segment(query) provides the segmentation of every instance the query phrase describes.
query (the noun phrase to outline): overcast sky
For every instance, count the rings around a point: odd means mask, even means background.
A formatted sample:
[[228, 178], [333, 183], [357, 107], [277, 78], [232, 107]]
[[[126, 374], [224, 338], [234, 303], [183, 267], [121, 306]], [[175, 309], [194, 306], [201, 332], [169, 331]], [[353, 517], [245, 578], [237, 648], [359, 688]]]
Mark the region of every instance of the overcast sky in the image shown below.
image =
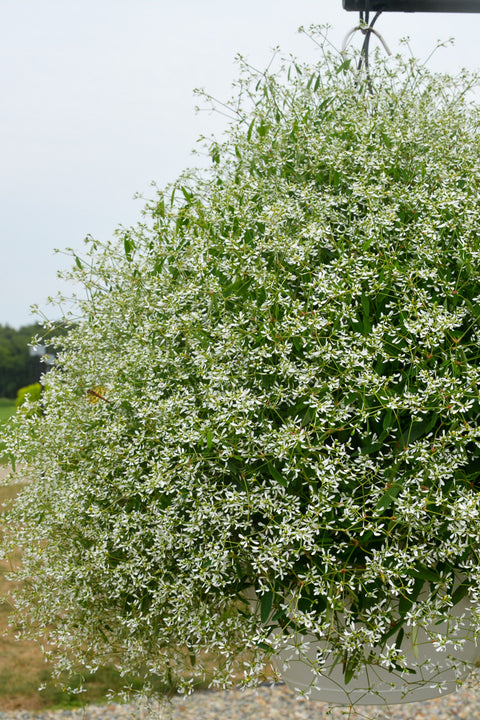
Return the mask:
[[[340, 0], [120, 0], [1, 0], [0, 80], [2, 110], [0, 116], [0, 243], [2, 267], [0, 287], [0, 323], [16, 327], [36, 321], [29, 306], [37, 302], [50, 318], [59, 314], [45, 303], [47, 297], [65, 289], [55, 274], [71, 260], [53, 252], [69, 246], [81, 250], [86, 234], [106, 240], [119, 225], [131, 225], [139, 218], [142, 201], [132, 199], [136, 192], [148, 197], [152, 180], [162, 186], [173, 180], [182, 169], [197, 162], [191, 154], [199, 135], [221, 130], [221, 120], [206, 113], [196, 115], [193, 88], [204, 87], [218, 98], [227, 98], [236, 75], [235, 54], [242, 53], [257, 67], [265, 67], [275, 45], [304, 59], [316, 58], [315, 47], [296, 31], [301, 24], [330, 23], [330, 39], [339, 48], [345, 35], [357, 23], [358, 15], [344, 11]], [[460, 68], [479, 69], [480, 14], [384, 14], [376, 25], [394, 52], [400, 51], [399, 39], [408, 35], [415, 54], [424, 59], [439, 40], [455, 37], [455, 46], [436, 53], [429, 67], [456, 73]]]

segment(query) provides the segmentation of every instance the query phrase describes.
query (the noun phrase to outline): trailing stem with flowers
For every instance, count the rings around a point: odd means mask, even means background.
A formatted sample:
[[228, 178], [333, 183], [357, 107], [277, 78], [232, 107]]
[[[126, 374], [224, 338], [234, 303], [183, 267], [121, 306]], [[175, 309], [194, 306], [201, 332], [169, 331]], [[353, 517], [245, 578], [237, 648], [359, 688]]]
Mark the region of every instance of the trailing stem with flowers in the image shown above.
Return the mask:
[[[25, 634], [47, 640], [60, 669], [115, 663], [122, 672], [145, 678], [179, 676], [188, 688], [206, 676], [205, 650], [217, 655], [213, 684], [227, 686], [240, 668], [249, 684], [262, 674], [265, 657], [280, 642], [271, 627], [328, 639], [349, 681], [366, 664], [402, 669], [401, 637], [413, 627], [434, 627], [459, 600], [471, 600], [474, 637], [479, 633], [480, 553], [480, 207], [480, 112], [467, 93], [475, 79], [434, 75], [410, 61], [379, 62], [372, 73], [373, 95], [345, 59], [329, 54], [324, 48], [316, 66], [288, 60], [277, 72], [257, 73], [244, 62], [230, 107], [233, 119], [223, 139], [207, 141], [212, 163], [207, 171], [189, 171], [147, 203], [141, 222], [103, 244], [91, 238], [70, 274], [86, 288], [54, 367], [45, 378], [41, 413], [19, 412], [10, 426], [8, 446], [30, 481], [10, 511], [3, 548], [22, 547], [23, 565], [16, 576], [27, 581], [14, 599]], [[259, 600], [259, 613], [252, 612], [247, 599], [253, 587]]]

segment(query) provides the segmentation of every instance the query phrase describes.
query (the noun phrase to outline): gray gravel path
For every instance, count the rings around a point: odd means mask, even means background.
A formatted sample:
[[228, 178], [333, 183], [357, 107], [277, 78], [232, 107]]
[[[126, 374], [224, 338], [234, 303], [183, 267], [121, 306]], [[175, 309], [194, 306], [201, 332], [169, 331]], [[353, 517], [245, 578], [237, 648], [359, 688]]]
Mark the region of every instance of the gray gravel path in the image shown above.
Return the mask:
[[[393, 706], [387, 711], [377, 707], [364, 707], [361, 714], [351, 713], [346, 708], [334, 708], [331, 714], [327, 714], [328, 708], [321, 703], [313, 703], [298, 698], [282, 684], [272, 686], [263, 686], [256, 690], [209, 691], [196, 693], [187, 698], [177, 697], [173, 698], [170, 709], [157, 708], [152, 717], [156, 720], [361, 720], [367, 719], [379, 720], [480, 720], [480, 688], [463, 688], [458, 692], [433, 701]], [[43, 712], [0, 712], [0, 720], [149, 720], [149, 716], [145, 709], [133, 704], [129, 705], [105, 704], [107, 705], [88, 706], [83, 710]]]

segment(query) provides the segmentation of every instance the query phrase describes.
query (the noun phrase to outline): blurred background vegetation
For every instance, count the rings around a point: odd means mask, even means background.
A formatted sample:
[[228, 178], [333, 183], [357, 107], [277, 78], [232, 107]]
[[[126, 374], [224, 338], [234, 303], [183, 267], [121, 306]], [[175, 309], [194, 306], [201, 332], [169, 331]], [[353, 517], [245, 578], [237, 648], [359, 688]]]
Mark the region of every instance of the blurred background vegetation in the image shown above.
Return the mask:
[[[39, 332], [38, 324], [34, 324], [15, 329], [7, 325], [0, 325], [0, 399], [8, 399], [15, 400], [17, 392], [20, 388], [37, 382], [46, 368], [37, 355], [32, 355], [29, 345], [35, 335]], [[5, 403], [0, 408], [0, 422], [3, 418], [2, 411], [6, 408]]]
[[[9, 461], [2, 455], [3, 445], [1, 437], [2, 426], [15, 411], [18, 392], [23, 388], [37, 383], [41, 375], [47, 368], [38, 354], [32, 354], [30, 344], [33, 338], [38, 334], [40, 329], [38, 323], [15, 329], [7, 325], [0, 325], [0, 463]], [[51, 352], [51, 348], [46, 347], [46, 352]]]

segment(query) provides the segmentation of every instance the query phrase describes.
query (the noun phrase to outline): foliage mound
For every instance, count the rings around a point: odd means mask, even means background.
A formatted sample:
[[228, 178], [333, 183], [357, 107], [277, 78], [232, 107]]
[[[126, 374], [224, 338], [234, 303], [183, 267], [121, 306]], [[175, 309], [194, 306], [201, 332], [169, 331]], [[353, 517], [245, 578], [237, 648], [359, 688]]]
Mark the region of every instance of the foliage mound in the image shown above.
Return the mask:
[[80, 661], [90, 668], [113, 661], [122, 672], [163, 679], [185, 666], [193, 683], [204, 679], [203, 651], [217, 653], [216, 683], [227, 685], [245, 649], [257, 654], [243, 669], [247, 683], [260, 676], [264, 650], [276, 642], [243, 600], [252, 586], [260, 598], [263, 620], [330, 638], [350, 676], [365, 661], [364, 643], [379, 647], [385, 667], [403, 665], [397, 642], [407, 626], [434, 623], [466, 593], [475, 601], [480, 591], [479, 342], [480, 214], [479, 210], [480, 138], [478, 106], [468, 100], [471, 77], [434, 76], [408, 60], [377, 64], [372, 76], [373, 95], [348, 62], [325, 53], [313, 68], [291, 60], [277, 72], [256, 73], [244, 61], [230, 109], [234, 118], [223, 141], [207, 141], [212, 163], [208, 171], [189, 171], [147, 203], [142, 221], [105, 244], [91, 239], [83, 257], [76, 257], [72, 276], [88, 290], [42, 394], [43, 416], [22, 413], [12, 424], [8, 449], [29, 466], [31, 482], [11, 512], [6, 548], [21, 545], [25, 560], [20, 575], [29, 580], [15, 602], [26, 633], [49, 640], [61, 670]]
[[34, 383], [21, 388], [17, 392], [16, 407], [19, 408], [27, 401], [27, 397], [31, 402], [36, 402], [40, 399], [42, 387], [41, 383]]

